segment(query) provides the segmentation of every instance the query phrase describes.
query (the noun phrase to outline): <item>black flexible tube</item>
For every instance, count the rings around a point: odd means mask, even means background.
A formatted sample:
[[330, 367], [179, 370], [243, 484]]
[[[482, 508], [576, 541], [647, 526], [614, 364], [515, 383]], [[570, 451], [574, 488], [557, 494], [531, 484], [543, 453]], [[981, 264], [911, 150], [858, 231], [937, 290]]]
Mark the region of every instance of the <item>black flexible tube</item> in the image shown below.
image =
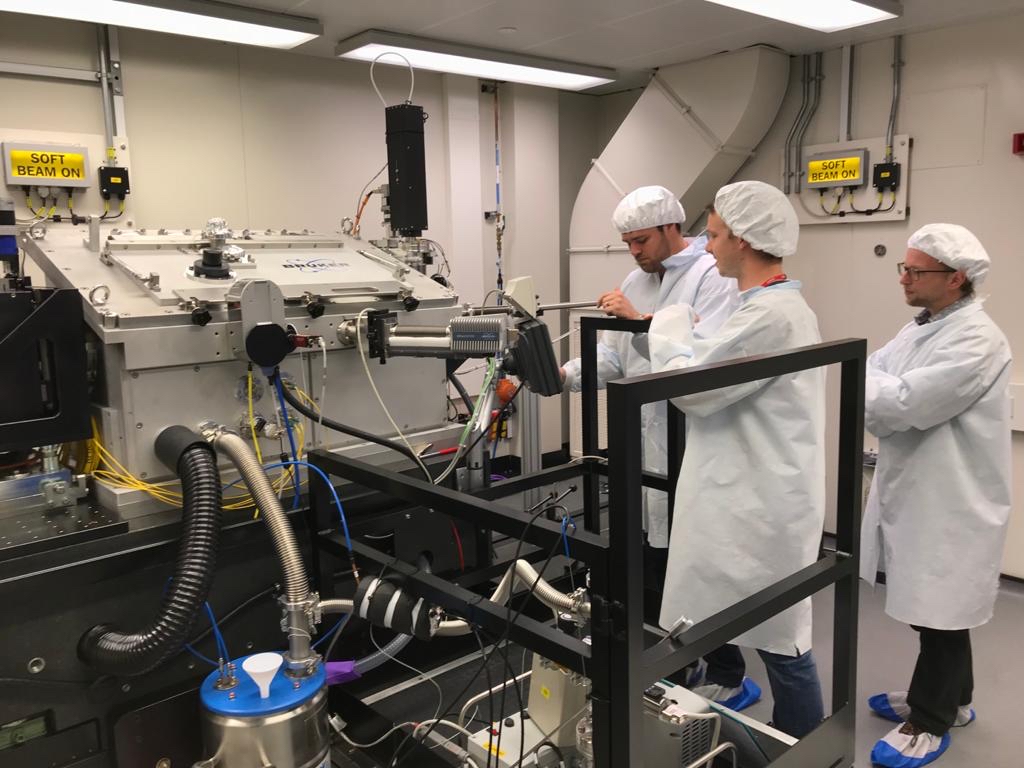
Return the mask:
[[176, 465], [181, 480], [183, 500], [183, 530], [173, 576], [163, 596], [157, 617], [151, 625], [137, 632], [126, 633], [106, 625], [95, 626], [85, 633], [79, 642], [79, 656], [85, 663], [102, 672], [122, 676], [140, 675], [150, 671], [179, 652], [189, 635], [206, 599], [213, 580], [221, 525], [221, 488], [214, 450], [207, 443], [199, 441], [185, 447]]
[[[301, 402], [287, 386], [283, 386], [284, 398], [292, 408], [314, 423], [318, 423], [335, 431], [352, 436], [364, 441], [374, 443], [390, 449], [399, 453], [411, 460], [414, 464], [418, 464], [418, 459], [412, 451], [402, 444], [387, 438], [381, 437], [352, 426], [339, 422], [317, 413]], [[270, 384], [276, 386], [275, 381], [279, 374], [276, 369], [270, 377]]]
[[465, 387], [461, 381], [452, 371], [447, 374], [447, 379], [455, 389], [467, 409], [467, 413], [471, 415], [474, 409], [474, 403]]

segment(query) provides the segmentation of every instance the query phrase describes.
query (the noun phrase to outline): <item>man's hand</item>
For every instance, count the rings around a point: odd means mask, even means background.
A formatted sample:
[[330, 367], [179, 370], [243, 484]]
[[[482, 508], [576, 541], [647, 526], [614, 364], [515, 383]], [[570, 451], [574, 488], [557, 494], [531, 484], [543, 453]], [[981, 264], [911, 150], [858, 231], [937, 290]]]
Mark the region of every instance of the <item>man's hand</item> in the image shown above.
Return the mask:
[[566, 373], [564, 367], [559, 369], [559, 373], [561, 382], [563, 386], [564, 386], [566, 379]]
[[629, 300], [619, 288], [615, 290], [602, 294], [597, 301], [597, 306], [607, 314], [619, 318], [632, 320], [641, 319], [641, 316]]

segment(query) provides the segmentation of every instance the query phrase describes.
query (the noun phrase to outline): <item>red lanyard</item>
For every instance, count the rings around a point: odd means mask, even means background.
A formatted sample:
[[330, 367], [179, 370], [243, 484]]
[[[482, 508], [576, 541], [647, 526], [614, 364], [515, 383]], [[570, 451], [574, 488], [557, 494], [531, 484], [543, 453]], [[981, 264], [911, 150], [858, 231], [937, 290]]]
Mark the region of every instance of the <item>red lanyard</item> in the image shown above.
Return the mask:
[[788, 279], [787, 274], [781, 273], [776, 275], [761, 283], [761, 287], [768, 287], [778, 283], [786, 282]]

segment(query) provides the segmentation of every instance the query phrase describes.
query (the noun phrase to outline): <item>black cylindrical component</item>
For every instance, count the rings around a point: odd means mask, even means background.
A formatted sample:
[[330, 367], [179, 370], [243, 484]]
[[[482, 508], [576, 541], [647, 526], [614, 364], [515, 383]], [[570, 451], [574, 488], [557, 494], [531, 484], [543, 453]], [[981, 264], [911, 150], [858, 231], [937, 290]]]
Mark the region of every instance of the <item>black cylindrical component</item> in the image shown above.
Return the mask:
[[154, 444], [154, 451], [158, 459], [171, 470], [177, 472], [181, 458], [191, 447], [201, 447], [213, 452], [213, 447], [202, 437], [186, 426], [177, 425], [165, 428], [158, 435]]
[[183, 531], [173, 575], [163, 595], [157, 617], [149, 626], [136, 632], [127, 633], [106, 625], [98, 625], [87, 631], [79, 641], [78, 652], [84, 662], [104, 673], [126, 676], [140, 675], [150, 671], [180, 651], [190, 634], [198, 614], [206, 600], [214, 575], [221, 523], [221, 487], [214, 449], [185, 427], [172, 427], [162, 432], [157, 441], [157, 455], [166, 463], [172, 461], [181, 480], [183, 500]]
[[244, 341], [246, 355], [254, 363], [263, 368], [273, 368], [283, 361], [286, 356], [295, 349], [294, 341], [285, 329], [275, 323], [268, 322], [255, 325], [247, 334]]
[[418, 236], [428, 227], [425, 170], [424, 127], [425, 116], [422, 107], [408, 103], [386, 107], [386, 138], [389, 179], [389, 203], [391, 228], [403, 236]]
[[202, 258], [193, 262], [193, 271], [195, 275], [209, 278], [224, 279], [230, 277], [230, 268], [223, 263], [223, 251], [219, 248], [208, 247], [202, 250]]
[[377, 578], [362, 580], [354, 596], [353, 613], [374, 625], [393, 630], [399, 633], [410, 635], [422, 640], [430, 639], [430, 610], [424, 600], [410, 595], [391, 582]]

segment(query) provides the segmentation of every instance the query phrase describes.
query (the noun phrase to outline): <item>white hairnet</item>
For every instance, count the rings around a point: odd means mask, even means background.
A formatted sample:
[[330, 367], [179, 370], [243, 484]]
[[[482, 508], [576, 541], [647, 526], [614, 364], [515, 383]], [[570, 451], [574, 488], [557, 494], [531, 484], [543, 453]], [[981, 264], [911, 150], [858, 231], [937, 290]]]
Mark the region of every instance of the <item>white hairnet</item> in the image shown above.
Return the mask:
[[944, 223], [936, 223], [923, 226], [908, 239], [908, 248], [921, 251], [953, 269], [963, 271], [971, 282], [976, 284], [984, 280], [989, 270], [991, 260], [985, 249], [975, 235], [963, 226]]
[[670, 224], [683, 224], [686, 219], [685, 212], [677, 197], [669, 190], [661, 186], [646, 186], [635, 189], [625, 196], [616, 207], [612, 217], [613, 224], [620, 233], [625, 233]]
[[715, 196], [714, 209], [734, 235], [743, 239], [753, 248], [778, 258], [785, 258], [795, 255], [799, 237], [799, 222], [795, 211], [787, 198], [779, 189], [760, 181], [742, 181], [723, 186]]

